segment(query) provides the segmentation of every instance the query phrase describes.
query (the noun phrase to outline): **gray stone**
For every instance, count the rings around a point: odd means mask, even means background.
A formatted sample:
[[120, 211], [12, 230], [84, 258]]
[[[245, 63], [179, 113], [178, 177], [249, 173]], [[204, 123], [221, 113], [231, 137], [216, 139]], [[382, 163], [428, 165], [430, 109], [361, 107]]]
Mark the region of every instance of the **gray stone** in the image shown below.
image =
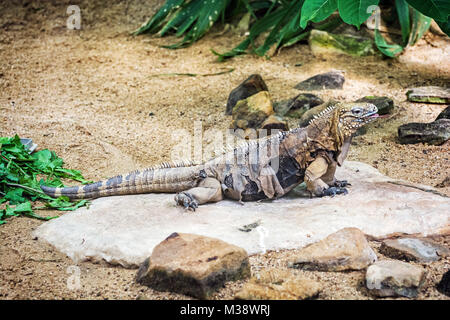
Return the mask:
[[316, 75], [305, 80], [297, 84], [294, 88], [300, 90], [304, 90], [309, 91], [313, 90], [336, 89], [342, 89], [344, 84], [345, 80], [343, 73], [339, 71], [334, 70], [329, 72], [321, 74]]
[[285, 115], [291, 117], [300, 118], [306, 111], [325, 102], [317, 96], [313, 94], [307, 93], [303, 93], [294, 97], [294, 98], [274, 103], [274, 109], [276, 114], [280, 116], [284, 116]]
[[[342, 228], [356, 227], [366, 234], [378, 238], [385, 238], [394, 233], [416, 234], [424, 236], [430, 234], [442, 234], [449, 232], [450, 198], [435, 194], [436, 190], [430, 187], [397, 180], [387, 177], [371, 166], [360, 162], [345, 161], [342, 167], [338, 167], [336, 175], [339, 180], [346, 179], [352, 184], [347, 195], [318, 198], [300, 197], [294, 192], [276, 200], [259, 202], [247, 202], [243, 205], [235, 201], [227, 200], [200, 206], [194, 213], [175, 206], [174, 194], [149, 194], [108, 197], [93, 200], [89, 208], [82, 208], [41, 224], [32, 234], [41, 241], [46, 241], [78, 263], [87, 259], [94, 262], [104, 260], [113, 264], [120, 264], [127, 267], [137, 267], [151, 254], [154, 247], [175, 230], [185, 233], [193, 233], [219, 239], [243, 248], [251, 255], [269, 250], [298, 249], [319, 241]], [[260, 225], [249, 232], [241, 232], [239, 228], [259, 221]]]
[[344, 228], [322, 240], [320, 242], [314, 243], [302, 249], [295, 257], [292, 263], [292, 267], [309, 270], [332, 271], [359, 270], [364, 269], [371, 264], [375, 262], [377, 258], [375, 253], [367, 241], [363, 232], [356, 228]]
[[145, 260], [139, 269], [137, 276], [138, 282], [159, 291], [170, 291], [193, 296], [202, 299], [210, 297], [218, 288], [223, 287], [224, 282], [244, 279], [250, 276], [250, 268], [247, 254], [244, 249], [227, 243], [221, 240], [193, 234], [173, 233], [154, 248], [151, 257]]
[[410, 123], [402, 125], [398, 128], [398, 136], [400, 143], [404, 144], [425, 143], [435, 145], [440, 145], [447, 141], [450, 137], [450, 119], [440, 119], [430, 123]]
[[408, 90], [406, 94], [409, 101], [415, 102], [432, 103], [442, 104], [446, 104], [450, 103], [450, 88], [447, 88], [435, 86], [428, 86], [426, 87], [419, 87]]
[[393, 296], [402, 296], [410, 298], [414, 298], [418, 296], [418, 291], [423, 283], [425, 275], [425, 271], [422, 267], [416, 266], [400, 261], [381, 260], [368, 267], [366, 274], [366, 286], [372, 294], [382, 297]]
[[234, 107], [238, 101], [245, 99], [261, 91], [268, 91], [267, 85], [265, 83], [262, 78], [259, 74], [253, 74], [240, 84], [239, 86], [232, 90], [228, 98], [226, 109], [226, 114], [230, 115]]
[[443, 257], [450, 256], [450, 250], [438, 244], [426, 239], [408, 238], [402, 238], [400, 239], [391, 239], [383, 241], [383, 242], [380, 248], [380, 253], [392, 258], [405, 260], [408, 261], [427, 262], [436, 261]]
[[309, 38], [309, 45], [314, 55], [330, 54], [332, 55], [341, 54], [345, 54], [358, 57], [362, 56], [373, 55], [375, 52], [373, 42], [370, 38], [367, 38], [349, 34], [332, 34], [325, 31], [315, 30], [311, 30]]
[[261, 91], [256, 94], [238, 102], [234, 107], [232, 113], [232, 118], [233, 120], [231, 124], [231, 129], [256, 129], [261, 128], [262, 123], [266, 120], [269, 116], [274, 114], [273, 106], [270, 97], [269, 93], [266, 91]]
[[436, 119], [436, 120], [443, 119], [450, 119], [450, 106], [447, 106], [438, 116]]
[[374, 104], [378, 109], [378, 113], [379, 115], [383, 115], [391, 113], [394, 107], [394, 103], [392, 99], [388, 97], [384, 96], [366, 96], [362, 98], [355, 101], [356, 102], [365, 102]]
[[443, 275], [441, 280], [440, 281], [437, 286], [438, 291], [450, 297], [450, 270]]

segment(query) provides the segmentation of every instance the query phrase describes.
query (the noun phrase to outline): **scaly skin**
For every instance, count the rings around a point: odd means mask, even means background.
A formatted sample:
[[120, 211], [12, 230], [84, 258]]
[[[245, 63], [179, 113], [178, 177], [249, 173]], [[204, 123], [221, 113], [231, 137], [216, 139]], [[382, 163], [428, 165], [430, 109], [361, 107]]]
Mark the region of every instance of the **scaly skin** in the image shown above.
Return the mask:
[[241, 201], [251, 201], [263, 199], [271, 199], [281, 197], [302, 182], [306, 182], [308, 192], [314, 196], [330, 196], [347, 193], [347, 181], [337, 181], [334, 176], [336, 167], [342, 164], [348, 152], [352, 136], [358, 128], [377, 118], [377, 107], [368, 103], [338, 103], [329, 106], [305, 128], [298, 128], [265, 138], [247, 142], [213, 159], [201, 164], [186, 163], [170, 164], [166, 163], [159, 166], [118, 176], [88, 185], [62, 188], [41, 187], [45, 193], [54, 197], [67, 196], [71, 199], [97, 198], [107, 196], [149, 193], [176, 193], [175, 200], [178, 205], [195, 210], [199, 204], [220, 201], [225, 197]]

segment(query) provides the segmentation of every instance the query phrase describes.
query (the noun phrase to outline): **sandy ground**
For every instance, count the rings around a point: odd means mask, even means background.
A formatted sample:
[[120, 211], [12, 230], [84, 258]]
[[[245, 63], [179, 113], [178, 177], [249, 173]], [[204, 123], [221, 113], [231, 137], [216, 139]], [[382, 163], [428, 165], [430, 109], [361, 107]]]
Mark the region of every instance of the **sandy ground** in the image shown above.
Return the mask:
[[[269, 60], [249, 55], [238, 57], [224, 63], [217, 63], [210, 50], [225, 51], [242, 40], [231, 32], [220, 36], [211, 34], [189, 48], [171, 51], [157, 46], [175, 39], [156, 39], [145, 36], [133, 37], [128, 33], [137, 27], [158, 8], [162, 1], [148, 1], [146, 7], [137, 1], [110, 1], [107, 7], [100, 1], [12, 1], [0, 3], [0, 135], [30, 137], [42, 148], [54, 150], [65, 160], [68, 167], [81, 170], [87, 178], [95, 180], [170, 160], [171, 151], [176, 142], [171, 133], [180, 128], [193, 132], [194, 121], [201, 121], [204, 130], [215, 128], [223, 130], [229, 126], [230, 116], [223, 115], [229, 92], [250, 74], [258, 73], [263, 76], [274, 100], [289, 98], [298, 93], [292, 86], [310, 76], [333, 69], [345, 70], [346, 80], [343, 90], [318, 92], [324, 100], [333, 99], [351, 101], [366, 95], [387, 95], [395, 101], [396, 107], [393, 115], [370, 125], [367, 134], [356, 138], [348, 159], [369, 163], [388, 176], [435, 186], [450, 174], [449, 146], [401, 145], [397, 142], [397, 126], [409, 122], [431, 122], [446, 106], [408, 103], [405, 95], [407, 88], [424, 85], [448, 86], [450, 82], [450, 39], [429, 34], [396, 61], [374, 57], [355, 59], [343, 56], [314, 57], [305, 43], [285, 49]], [[134, 283], [135, 270], [86, 262], [79, 265], [81, 289], [71, 291], [66, 283], [71, 280], [72, 261], [49, 246], [33, 240], [30, 232], [43, 222], [26, 218], [13, 218], [0, 228], [0, 299], [7, 299], [175, 299], [188, 297], [167, 293], [160, 293]], [[364, 272], [331, 273], [291, 270], [321, 281], [325, 285], [319, 299], [371, 299], [363, 287]], [[427, 279], [418, 299], [450, 299], [433, 288], [450, 265], [448, 259], [427, 265]], [[286, 259], [296, 251], [283, 251], [251, 256], [252, 271], [256, 272], [266, 266], [285, 267]], [[81, 7], [82, 30], [67, 30], [66, 25], [68, 4], [77, 4]], [[165, 73], [214, 73], [234, 67], [231, 73], [209, 77], [154, 76]], [[215, 298], [231, 298], [244, 282], [229, 283]], [[439, 242], [449, 246], [449, 236], [438, 238]], [[450, 186], [438, 189], [450, 196]], [[375, 250], [380, 243], [372, 241]], [[40, 212], [51, 215], [55, 212]]]

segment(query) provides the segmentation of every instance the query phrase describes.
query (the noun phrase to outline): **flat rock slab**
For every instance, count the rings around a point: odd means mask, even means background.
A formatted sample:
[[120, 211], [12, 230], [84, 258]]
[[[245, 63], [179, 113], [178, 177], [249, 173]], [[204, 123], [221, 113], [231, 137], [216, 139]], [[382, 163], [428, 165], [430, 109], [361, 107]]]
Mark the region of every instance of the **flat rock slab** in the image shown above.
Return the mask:
[[[450, 199], [421, 189], [434, 190], [430, 187], [397, 185], [394, 180], [379, 173], [375, 168], [363, 163], [346, 161], [337, 173], [337, 179], [345, 179], [352, 183], [348, 195], [312, 199], [287, 196], [274, 201], [256, 202], [249, 202], [242, 205], [235, 201], [227, 201], [201, 206], [194, 212], [186, 211], [175, 206], [173, 194], [154, 194], [100, 198], [93, 201], [89, 209], [81, 208], [56, 219], [44, 223], [35, 230], [34, 236], [53, 245], [59, 250], [76, 261], [89, 260], [105, 260], [111, 263], [118, 263], [128, 267], [137, 267], [151, 254], [154, 247], [174, 232], [191, 233], [217, 238], [243, 248], [250, 254], [260, 253], [269, 250], [301, 248], [311, 243], [316, 242], [345, 227], [355, 227], [372, 236], [381, 237], [395, 233], [419, 234], [423, 236], [448, 232], [450, 224]], [[238, 229], [256, 222], [260, 225], [247, 233]]]
[[337, 89], [342, 89], [345, 81], [344, 74], [340, 71], [334, 70], [329, 72], [321, 74], [316, 75], [305, 80], [297, 84], [294, 88], [300, 90], [312, 91], [313, 90]]
[[408, 90], [406, 94], [409, 101], [418, 102], [431, 103], [446, 104], [450, 103], [450, 88], [447, 88], [435, 86], [429, 86], [425, 87], [419, 87]]
[[450, 139], [450, 119], [438, 119], [433, 122], [429, 123], [410, 123], [399, 126], [398, 131], [398, 136], [399, 142], [403, 144], [426, 143], [436, 145], [440, 145], [444, 143]]

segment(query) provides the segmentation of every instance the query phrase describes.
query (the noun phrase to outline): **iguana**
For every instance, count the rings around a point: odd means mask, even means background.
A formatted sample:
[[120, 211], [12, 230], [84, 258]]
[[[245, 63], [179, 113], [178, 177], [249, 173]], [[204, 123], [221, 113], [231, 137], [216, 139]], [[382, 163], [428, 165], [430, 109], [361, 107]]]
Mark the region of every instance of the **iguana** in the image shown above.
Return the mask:
[[256, 140], [248, 141], [208, 161], [198, 164], [189, 162], [167, 163], [140, 171], [132, 172], [126, 175], [119, 175], [106, 180], [82, 186], [60, 188], [42, 187], [43, 191], [50, 196], [66, 196], [72, 199], [96, 198], [107, 196], [148, 193], [176, 193], [175, 200], [178, 205], [194, 210], [201, 204], [220, 201], [225, 197], [241, 201], [252, 201], [277, 198], [283, 196], [302, 182], [306, 182], [307, 190], [314, 196], [330, 196], [347, 193], [347, 182], [334, 179], [336, 166], [342, 164], [347, 155], [353, 135], [357, 129], [377, 118], [377, 107], [368, 103], [336, 103], [328, 106], [311, 121], [308, 126], [287, 131]]

